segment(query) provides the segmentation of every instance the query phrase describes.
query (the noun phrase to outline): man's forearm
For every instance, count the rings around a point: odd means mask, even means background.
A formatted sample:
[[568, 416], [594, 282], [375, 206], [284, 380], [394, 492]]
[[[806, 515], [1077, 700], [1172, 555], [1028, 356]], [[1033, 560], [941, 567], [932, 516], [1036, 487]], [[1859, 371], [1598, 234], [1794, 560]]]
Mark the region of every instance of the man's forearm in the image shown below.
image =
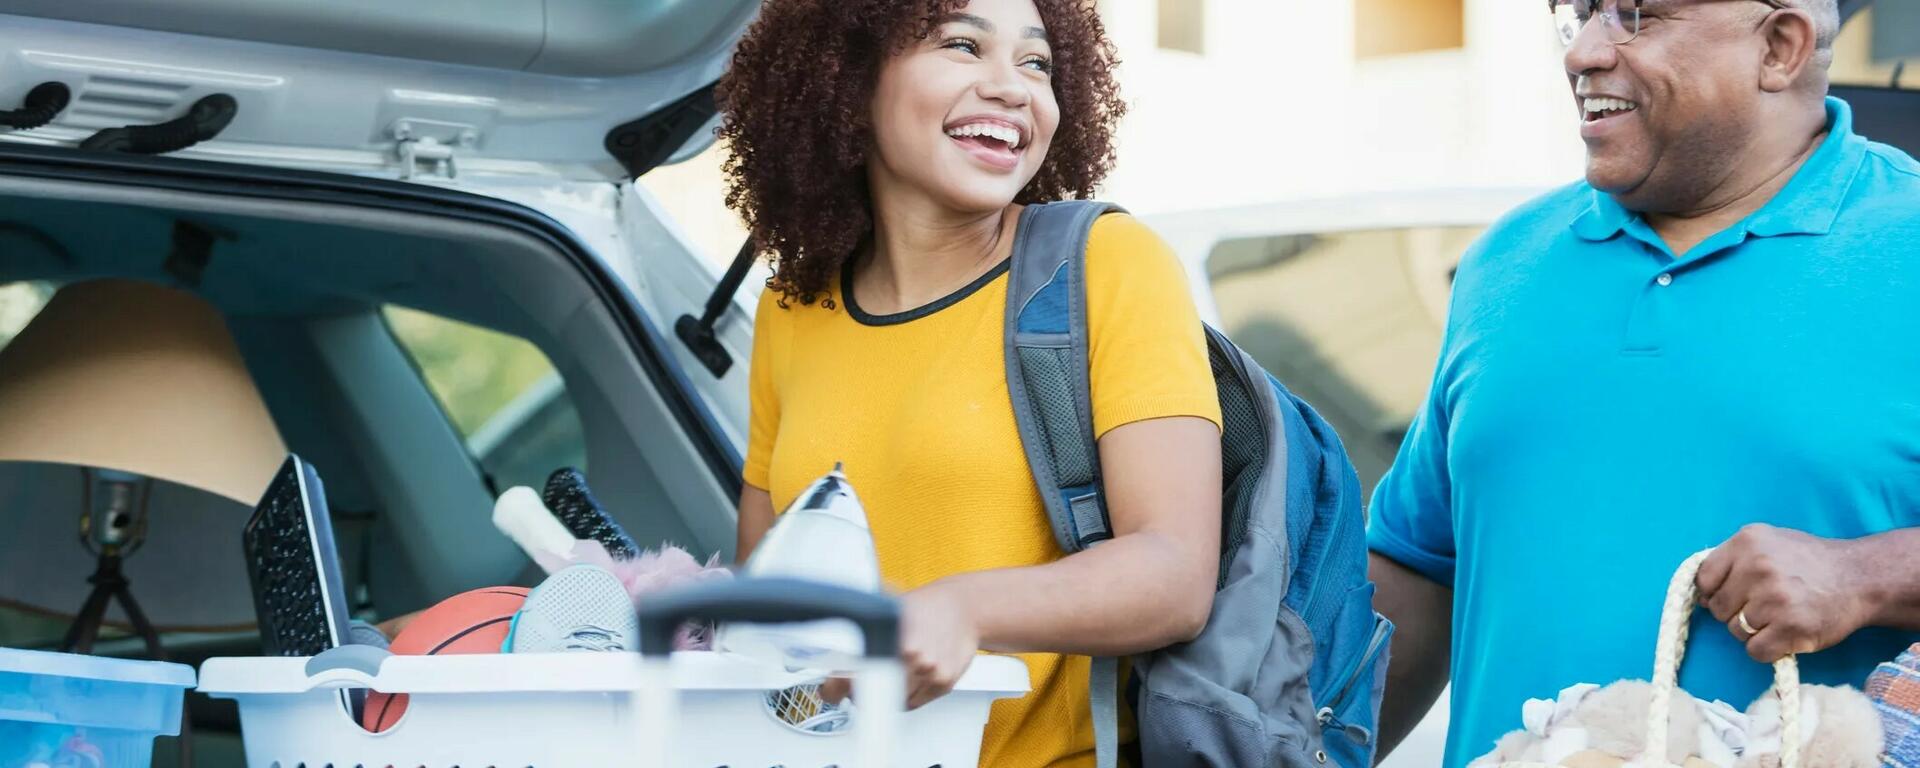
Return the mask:
[[1143, 652], [1190, 639], [1206, 624], [1217, 572], [1217, 554], [1185, 550], [1172, 538], [1149, 533], [1125, 535], [1078, 554], [1046, 565], [960, 574], [926, 587], [958, 592], [980, 631], [982, 649], [997, 652], [1048, 652], [1111, 656]]
[[1866, 576], [1865, 588], [1869, 591], [1869, 598], [1875, 609], [1871, 623], [1876, 626], [1920, 631], [1920, 528], [1903, 528], [1857, 540], [1861, 570]]
[[1380, 720], [1378, 757], [1383, 760], [1427, 715], [1449, 679], [1450, 663], [1452, 591], [1379, 554], [1370, 554], [1369, 573], [1377, 588], [1376, 608], [1396, 626]]

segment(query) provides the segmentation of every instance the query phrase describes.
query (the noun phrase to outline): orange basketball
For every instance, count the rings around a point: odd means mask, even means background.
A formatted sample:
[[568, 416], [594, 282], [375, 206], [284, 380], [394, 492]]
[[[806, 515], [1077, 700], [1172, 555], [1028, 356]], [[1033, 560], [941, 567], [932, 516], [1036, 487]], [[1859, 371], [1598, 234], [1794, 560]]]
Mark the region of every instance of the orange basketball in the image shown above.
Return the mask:
[[[501, 652], [513, 617], [526, 600], [529, 590], [519, 587], [488, 587], [465, 592], [442, 601], [413, 618], [391, 643], [389, 651], [398, 655], [487, 654]], [[397, 723], [406, 710], [408, 696], [370, 691], [362, 718], [363, 727], [372, 732], [382, 732]]]

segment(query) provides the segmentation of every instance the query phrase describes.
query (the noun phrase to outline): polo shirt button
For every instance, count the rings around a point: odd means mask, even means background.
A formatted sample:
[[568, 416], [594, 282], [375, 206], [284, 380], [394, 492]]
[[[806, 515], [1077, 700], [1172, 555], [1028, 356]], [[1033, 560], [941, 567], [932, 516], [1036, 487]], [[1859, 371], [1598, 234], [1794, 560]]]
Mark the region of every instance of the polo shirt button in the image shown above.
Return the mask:
[[1663, 287], [1671, 285], [1674, 279], [1671, 273], [1661, 273], [1656, 279], [1657, 284]]

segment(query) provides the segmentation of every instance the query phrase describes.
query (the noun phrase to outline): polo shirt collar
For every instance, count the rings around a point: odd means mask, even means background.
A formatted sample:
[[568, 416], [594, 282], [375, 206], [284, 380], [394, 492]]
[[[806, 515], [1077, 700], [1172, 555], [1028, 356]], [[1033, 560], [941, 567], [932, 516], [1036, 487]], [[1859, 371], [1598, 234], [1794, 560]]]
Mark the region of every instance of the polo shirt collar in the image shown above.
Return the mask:
[[[1866, 140], [1853, 133], [1850, 106], [1838, 98], [1828, 97], [1825, 103], [1828, 122], [1828, 135], [1780, 193], [1732, 229], [1758, 237], [1798, 234], [1823, 235], [1829, 233], [1839, 213], [1846, 194], [1866, 152]], [[1593, 189], [1591, 206], [1573, 221], [1572, 229], [1577, 236], [1590, 241], [1606, 240], [1641, 222], [1638, 215], [1622, 206], [1609, 194]]]
[[1591, 206], [1572, 223], [1573, 231], [1581, 238], [1592, 241], [1603, 241], [1611, 238], [1623, 231], [1637, 216], [1616, 202], [1612, 196], [1596, 189], [1589, 189], [1592, 200]]

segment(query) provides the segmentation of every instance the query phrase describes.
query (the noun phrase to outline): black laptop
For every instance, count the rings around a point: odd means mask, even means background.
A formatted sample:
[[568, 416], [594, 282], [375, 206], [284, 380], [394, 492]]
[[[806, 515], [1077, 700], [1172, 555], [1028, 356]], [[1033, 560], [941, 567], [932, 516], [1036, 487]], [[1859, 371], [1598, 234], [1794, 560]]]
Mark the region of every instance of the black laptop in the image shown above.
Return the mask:
[[296, 455], [290, 454], [257, 506], [242, 534], [265, 656], [314, 656], [342, 644], [347, 636], [348, 620], [343, 584], [325, 497], [318, 473]]

